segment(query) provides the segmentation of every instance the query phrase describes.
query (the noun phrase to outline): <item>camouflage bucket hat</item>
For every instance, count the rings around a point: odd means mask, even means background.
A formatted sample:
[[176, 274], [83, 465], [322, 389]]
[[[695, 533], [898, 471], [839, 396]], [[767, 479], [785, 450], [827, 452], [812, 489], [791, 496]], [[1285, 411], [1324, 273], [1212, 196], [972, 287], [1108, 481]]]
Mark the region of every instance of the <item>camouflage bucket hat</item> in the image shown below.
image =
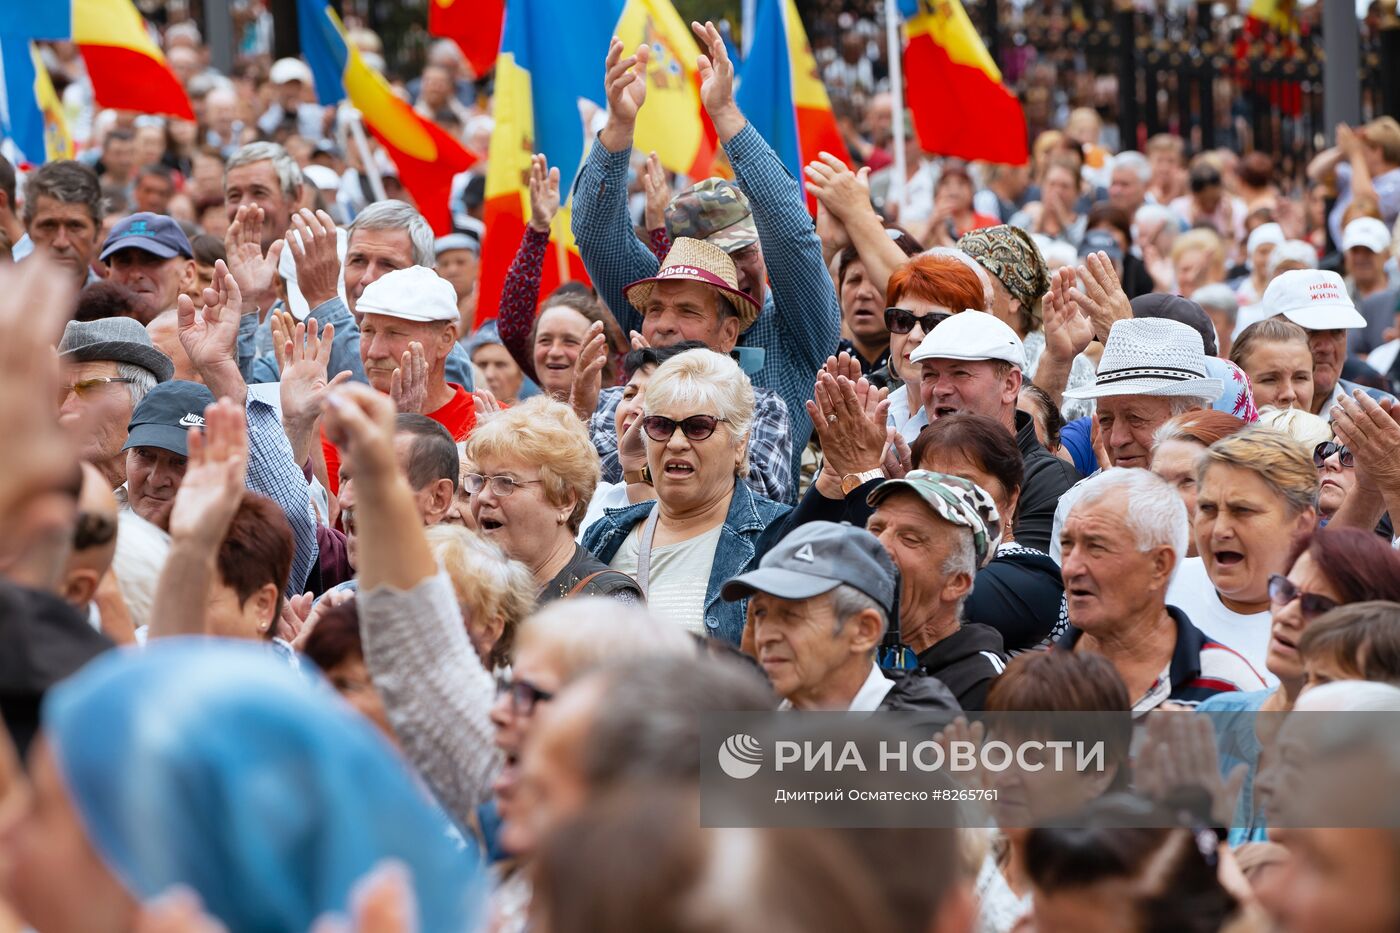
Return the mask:
[[672, 240], [683, 237], [705, 240], [729, 254], [757, 242], [759, 238], [748, 199], [735, 183], [719, 178], [707, 178], [676, 195], [667, 207], [665, 213], [667, 233]]
[[868, 496], [867, 503], [873, 507], [894, 492], [905, 490], [914, 492], [943, 519], [953, 524], [969, 528], [972, 532], [977, 566], [982, 568], [994, 553], [1002, 535], [1001, 519], [998, 510], [989, 493], [974, 483], [962, 477], [925, 470], [912, 470], [902, 479], [892, 479], [880, 484]]
[[1004, 224], [969, 231], [957, 243], [957, 247], [975, 259], [1028, 309], [1038, 308], [1040, 301], [1049, 288], [1050, 280], [1046, 263], [1038, 247], [1026, 231]]

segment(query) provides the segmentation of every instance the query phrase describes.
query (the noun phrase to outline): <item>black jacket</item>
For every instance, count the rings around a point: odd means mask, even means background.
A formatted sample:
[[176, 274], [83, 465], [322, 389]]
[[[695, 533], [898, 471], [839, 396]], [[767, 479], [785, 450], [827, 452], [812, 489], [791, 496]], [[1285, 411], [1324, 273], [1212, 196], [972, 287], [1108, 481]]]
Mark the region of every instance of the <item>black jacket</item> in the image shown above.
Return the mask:
[[914, 711], [959, 711], [961, 708], [952, 692], [942, 681], [920, 669], [903, 671], [881, 670], [885, 677], [893, 681], [893, 685], [877, 709], [883, 711], [909, 712]]
[[1049, 551], [1053, 518], [1060, 496], [1081, 478], [1074, 466], [1046, 450], [1038, 441], [1031, 416], [1019, 410], [1016, 414], [1017, 444], [1023, 458], [1024, 476], [1015, 528], [1015, 539], [1026, 546], [1044, 552]]
[[984, 709], [987, 692], [992, 682], [1005, 670], [1006, 658], [1000, 633], [989, 626], [977, 624], [963, 624], [956, 632], [917, 655], [920, 668], [943, 682], [956, 698], [964, 710], [977, 711]]
[[1013, 545], [1007, 546], [975, 576], [974, 586], [964, 605], [965, 622], [985, 624], [1000, 631], [1007, 652], [1017, 652], [1035, 648], [1057, 633], [1063, 592], [1063, 586], [1059, 566], [1043, 552]]

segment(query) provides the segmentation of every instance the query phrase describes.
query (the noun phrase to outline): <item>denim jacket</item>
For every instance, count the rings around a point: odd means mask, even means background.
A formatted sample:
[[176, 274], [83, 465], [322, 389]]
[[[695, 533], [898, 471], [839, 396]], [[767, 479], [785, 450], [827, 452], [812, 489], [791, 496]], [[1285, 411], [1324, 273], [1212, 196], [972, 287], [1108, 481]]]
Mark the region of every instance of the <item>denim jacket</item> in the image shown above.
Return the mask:
[[[761, 534], [768, 525], [782, 518], [792, 507], [754, 494], [745, 483], [737, 483], [715, 552], [704, 601], [704, 621], [710, 636], [738, 646], [745, 626], [747, 600], [728, 602], [721, 599], [720, 588], [727, 579], [743, 572], [756, 557], [756, 545]], [[633, 528], [644, 521], [656, 504], [656, 499], [620, 508], [606, 510], [604, 516], [589, 527], [582, 544], [604, 563], [610, 563]]]

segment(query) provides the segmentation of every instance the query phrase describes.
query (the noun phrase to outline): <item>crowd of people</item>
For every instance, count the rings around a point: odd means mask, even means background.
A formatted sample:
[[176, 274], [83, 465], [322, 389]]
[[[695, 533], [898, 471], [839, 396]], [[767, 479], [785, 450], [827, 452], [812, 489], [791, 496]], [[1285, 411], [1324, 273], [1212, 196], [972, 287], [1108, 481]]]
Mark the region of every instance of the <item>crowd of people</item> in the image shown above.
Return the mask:
[[[537, 154], [528, 170], [530, 216], [500, 295], [480, 295], [482, 165], [453, 186], [454, 233], [438, 237], [374, 152], [392, 197], [378, 200], [299, 59], [219, 76], [189, 21], [165, 29], [165, 52], [197, 107], [193, 123], [95, 109], [76, 75], [64, 97], [87, 110], [80, 158], [0, 170], [0, 379], [0, 711], [0, 929], [67, 931], [617, 931], [1388, 931], [1400, 928], [1400, 824], [1387, 791], [1400, 776], [1393, 750], [1365, 757], [1341, 713], [1400, 712], [1400, 561], [1391, 517], [1400, 507], [1400, 123], [1387, 117], [1337, 133], [1297, 193], [1253, 153], [1192, 152], [1174, 135], [1114, 153], [1091, 112], [1035, 136], [1030, 166], [969, 164], [908, 149], [908, 177], [893, 180], [889, 100], [872, 84], [851, 166], [826, 153], [795, 178], [737, 106], [729, 49], [713, 24], [696, 24], [704, 104], [733, 178], [676, 178], [633, 144], [647, 58], [615, 41], [601, 61], [608, 101], [573, 185]], [[938, 713], [959, 736], [983, 713], [1121, 713], [1104, 773], [986, 776], [998, 796], [981, 828], [706, 828], [700, 818], [704, 715], [787, 710]], [[448, 43], [402, 91], [418, 110], [486, 155], [490, 95]], [[540, 294], [547, 246], [563, 200], [588, 279]], [[1351, 760], [1365, 819], [1307, 819]], [[826, 80], [867, 80], [856, 54], [827, 63]], [[1333, 769], [1297, 764], [1325, 746]]]

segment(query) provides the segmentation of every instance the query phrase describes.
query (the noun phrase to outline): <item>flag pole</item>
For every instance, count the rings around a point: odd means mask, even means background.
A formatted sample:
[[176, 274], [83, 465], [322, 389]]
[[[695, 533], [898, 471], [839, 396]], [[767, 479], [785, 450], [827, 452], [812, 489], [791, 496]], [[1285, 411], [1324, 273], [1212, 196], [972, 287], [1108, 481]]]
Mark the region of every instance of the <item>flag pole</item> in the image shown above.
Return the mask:
[[894, 174], [890, 188], [890, 199], [898, 206], [903, 204], [907, 169], [905, 152], [904, 105], [904, 88], [902, 72], [902, 44], [900, 40], [900, 21], [896, 0], [884, 0], [887, 54], [889, 59], [889, 70], [893, 117]]
[[381, 174], [368, 145], [359, 111], [345, 103], [341, 110], [341, 119], [348, 128], [360, 157], [363, 169], [369, 179], [371, 191], [376, 201], [382, 201], [387, 199]]

